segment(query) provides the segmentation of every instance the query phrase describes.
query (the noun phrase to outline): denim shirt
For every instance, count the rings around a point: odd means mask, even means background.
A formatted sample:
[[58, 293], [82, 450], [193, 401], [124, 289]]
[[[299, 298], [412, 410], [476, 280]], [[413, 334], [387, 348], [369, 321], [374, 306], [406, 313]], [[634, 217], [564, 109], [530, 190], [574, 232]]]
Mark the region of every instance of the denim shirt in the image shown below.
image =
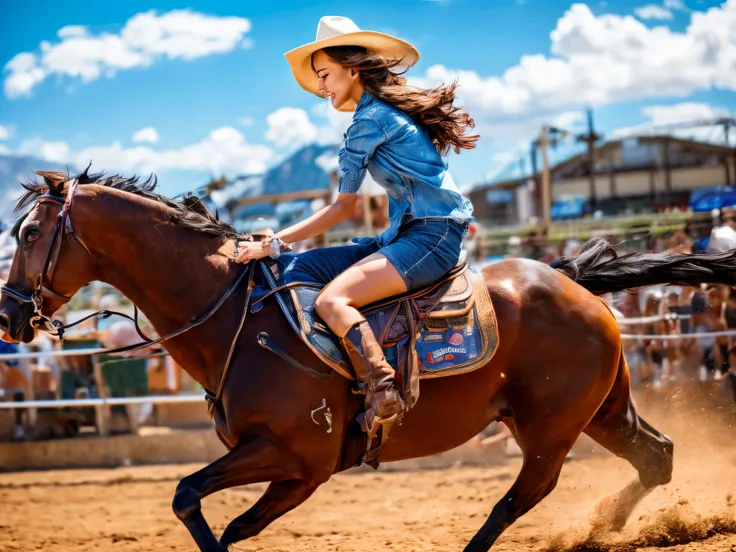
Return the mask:
[[345, 134], [345, 142], [339, 153], [339, 193], [357, 193], [368, 170], [375, 181], [386, 189], [389, 199], [390, 227], [376, 238], [381, 248], [396, 239], [400, 225], [414, 219], [429, 217], [451, 218], [461, 223], [472, 220], [473, 208], [471, 202], [462, 196], [448, 171], [445, 163], [425, 131], [406, 114], [365, 92], [357, 106], [352, 123]]

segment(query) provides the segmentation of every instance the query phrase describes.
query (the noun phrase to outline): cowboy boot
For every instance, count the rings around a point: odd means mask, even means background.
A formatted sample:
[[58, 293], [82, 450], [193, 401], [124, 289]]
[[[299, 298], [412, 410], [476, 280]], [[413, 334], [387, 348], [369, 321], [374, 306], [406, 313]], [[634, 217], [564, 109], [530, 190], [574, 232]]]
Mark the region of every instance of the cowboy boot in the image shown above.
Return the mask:
[[382, 442], [387, 439], [389, 429], [398, 419], [405, 410], [405, 406], [395, 386], [395, 371], [386, 360], [382, 350], [368, 322], [364, 320], [351, 327], [340, 340], [349, 357], [358, 379], [365, 384], [366, 397], [365, 402], [365, 415], [361, 424], [362, 429], [372, 438], [376, 436], [379, 428], [383, 425]]

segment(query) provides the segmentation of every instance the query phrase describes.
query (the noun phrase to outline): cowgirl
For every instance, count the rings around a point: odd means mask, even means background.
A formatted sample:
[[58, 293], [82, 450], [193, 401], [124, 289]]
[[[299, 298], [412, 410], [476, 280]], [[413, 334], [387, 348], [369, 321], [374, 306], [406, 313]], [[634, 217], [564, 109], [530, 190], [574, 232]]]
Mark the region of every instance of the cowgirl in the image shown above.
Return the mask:
[[[437, 281], [458, 263], [463, 239], [472, 219], [472, 204], [460, 194], [442, 158], [452, 149], [457, 152], [475, 147], [478, 136], [464, 134], [474, 123], [465, 111], [454, 106], [456, 84], [426, 90], [408, 86], [400, 74], [417, 62], [419, 54], [411, 44], [385, 34], [361, 30], [349, 19], [342, 17], [323, 17], [318, 24], [317, 40], [285, 54], [296, 80], [303, 89], [329, 100], [336, 110], [355, 112], [339, 156], [339, 194], [335, 203], [262, 243], [240, 242], [237, 261], [245, 262], [267, 256], [278, 257], [283, 280], [326, 284], [315, 305], [319, 316], [341, 340], [359, 380], [366, 385], [365, 415], [360, 418], [362, 427], [372, 438], [383, 425], [381, 441], [386, 440], [388, 430], [406, 408], [394, 384], [394, 370], [388, 363], [370, 327], [357, 308]], [[355, 245], [317, 249], [298, 254], [280, 254], [289, 244], [316, 236], [354, 215], [358, 191], [367, 171], [388, 192], [391, 217], [390, 228], [377, 237], [359, 239]]]

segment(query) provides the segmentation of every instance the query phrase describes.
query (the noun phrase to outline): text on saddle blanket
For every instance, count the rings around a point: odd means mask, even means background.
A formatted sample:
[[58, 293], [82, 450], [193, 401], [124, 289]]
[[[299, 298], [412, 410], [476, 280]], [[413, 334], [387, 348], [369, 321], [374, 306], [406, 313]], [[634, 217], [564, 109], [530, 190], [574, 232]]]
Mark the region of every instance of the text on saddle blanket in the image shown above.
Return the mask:
[[[399, 376], [403, 372], [418, 373], [419, 378], [440, 377], [470, 372], [486, 364], [492, 357], [498, 346], [497, 323], [490, 296], [482, 276], [468, 266], [464, 266], [443, 280], [424, 289], [391, 298], [361, 310], [382, 345], [387, 361], [394, 366]], [[295, 286], [288, 289], [282, 308], [303, 340], [318, 357], [344, 376], [353, 379], [352, 369], [336, 338], [316, 315], [314, 304], [321, 289], [305, 286]], [[267, 274], [279, 279], [277, 271], [269, 270]]]

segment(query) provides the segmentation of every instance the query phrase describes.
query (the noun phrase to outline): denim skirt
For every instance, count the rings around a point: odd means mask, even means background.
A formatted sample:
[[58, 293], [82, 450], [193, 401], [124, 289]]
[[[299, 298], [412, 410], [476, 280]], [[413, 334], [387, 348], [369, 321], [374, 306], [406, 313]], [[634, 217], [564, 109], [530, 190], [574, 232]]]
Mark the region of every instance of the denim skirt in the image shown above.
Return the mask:
[[275, 261], [279, 268], [279, 283], [305, 282], [326, 285], [349, 267], [376, 252], [383, 254], [401, 275], [409, 291], [424, 287], [437, 281], [453, 268], [459, 259], [464, 237], [467, 233], [470, 222], [461, 223], [449, 218], [437, 217], [413, 219], [400, 227], [397, 237], [387, 245], [381, 248], [376, 241], [367, 240], [351, 245], [313, 249], [305, 252], [283, 254]]

